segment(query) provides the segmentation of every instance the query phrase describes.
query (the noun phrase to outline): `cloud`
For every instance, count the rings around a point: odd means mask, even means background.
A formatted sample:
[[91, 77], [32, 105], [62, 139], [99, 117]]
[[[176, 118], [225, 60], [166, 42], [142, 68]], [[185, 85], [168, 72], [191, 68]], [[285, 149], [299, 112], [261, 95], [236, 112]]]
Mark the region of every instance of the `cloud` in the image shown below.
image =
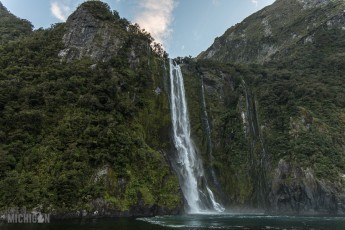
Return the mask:
[[61, 21], [66, 21], [67, 18], [71, 12], [71, 8], [67, 5], [60, 3], [56, 2], [52, 2], [50, 8], [51, 12], [53, 15], [54, 16]]
[[141, 28], [142, 28], [149, 32], [156, 42], [160, 43], [164, 46], [170, 36], [172, 32], [171, 24], [173, 20], [173, 11], [176, 5], [175, 0], [136, 0], [137, 4], [137, 12], [135, 17], [133, 21], [139, 24]]
[[258, 0], [251, 0], [251, 2], [257, 6], [258, 4]]

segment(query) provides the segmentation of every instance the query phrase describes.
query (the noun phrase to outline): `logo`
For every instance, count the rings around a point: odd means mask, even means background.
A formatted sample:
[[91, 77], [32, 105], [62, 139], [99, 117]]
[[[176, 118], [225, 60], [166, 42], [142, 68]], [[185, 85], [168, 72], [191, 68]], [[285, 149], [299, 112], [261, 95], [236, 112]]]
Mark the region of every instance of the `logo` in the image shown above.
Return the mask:
[[39, 212], [35, 212], [27, 213], [25, 208], [21, 210], [19, 210], [13, 211], [13, 209], [8, 211], [7, 214], [3, 215], [2, 218], [3, 219], [4, 219], [8, 222], [6, 223], [17, 224], [33, 224], [50, 223], [50, 214], [47, 214]]

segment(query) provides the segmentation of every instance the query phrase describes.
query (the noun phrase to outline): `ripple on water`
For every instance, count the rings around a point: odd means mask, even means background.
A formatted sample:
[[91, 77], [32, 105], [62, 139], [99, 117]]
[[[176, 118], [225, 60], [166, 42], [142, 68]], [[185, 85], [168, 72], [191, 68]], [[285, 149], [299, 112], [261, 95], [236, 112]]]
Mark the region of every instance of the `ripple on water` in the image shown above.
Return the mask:
[[281, 230], [302, 230], [306, 229], [311, 230], [326, 230], [330, 229], [335, 230], [345, 230], [345, 217], [311, 217], [289, 216], [257, 215], [259, 214], [248, 215], [232, 214], [215, 214], [217, 213], [208, 214], [202, 213], [204, 214], [198, 214], [178, 216], [162, 216], [150, 218], [139, 218], [138, 220], [147, 222], [156, 225], [169, 228], [192, 229], [258, 229]]

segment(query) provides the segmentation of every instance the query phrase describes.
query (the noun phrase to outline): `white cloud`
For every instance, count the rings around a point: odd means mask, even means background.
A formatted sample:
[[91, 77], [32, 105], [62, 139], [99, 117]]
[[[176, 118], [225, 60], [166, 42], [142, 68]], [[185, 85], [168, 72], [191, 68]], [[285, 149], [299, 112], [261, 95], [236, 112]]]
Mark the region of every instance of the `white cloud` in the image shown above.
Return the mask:
[[150, 33], [152, 37], [156, 40], [156, 42], [160, 43], [164, 46], [170, 36], [172, 32], [171, 24], [173, 20], [173, 11], [175, 7], [175, 0], [137, 0], [137, 12], [135, 19], [134, 17], [134, 22], [138, 23], [142, 29], [144, 29]]
[[258, 0], [251, 0], [251, 2], [257, 6], [258, 4]]
[[52, 2], [51, 5], [50, 9], [52, 14], [58, 19], [61, 21], [66, 21], [67, 18], [71, 12], [71, 8], [67, 5], [57, 2]]

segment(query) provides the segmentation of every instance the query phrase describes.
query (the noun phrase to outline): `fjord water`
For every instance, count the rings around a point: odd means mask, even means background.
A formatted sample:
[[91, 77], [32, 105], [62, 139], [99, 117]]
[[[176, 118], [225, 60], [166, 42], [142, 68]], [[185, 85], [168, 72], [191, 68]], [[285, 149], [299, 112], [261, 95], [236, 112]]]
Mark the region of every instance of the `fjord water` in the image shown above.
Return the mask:
[[170, 85], [171, 89], [170, 94], [170, 101], [173, 132], [173, 139], [176, 150], [176, 153], [172, 161], [174, 168], [178, 175], [181, 189], [187, 203], [189, 213], [200, 213], [206, 211], [212, 211], [221, 212], [225, 210], [215, 199], [212, 191], [207, 184], [207, 181], [204, 175], [204, 172], [201, 161], [196, 152], [191, 136], [190, 126], [183, 79], [183, 76], [179, 65], [175, 64], [170, 59]]
[[209, 215], [196, 215], [174, 216], [147, 218], [138, 219], [140, 220], [167, 228], [176, 228], [185, 230], [190, 229], [263, 229], [286, 230], [339, 230], [345, 230], [345, 217], [308, 217], [286, 216], [251, 215], [220, 214], [211, 214]]
[[216, 229], [220, 229], [239, 230], [243, 229], [256, 230], [265, 230], [269, 229], [274, 230], [345, 230], [345, 217], [307, 217], [285, 216], [246, 215], [219, 214], [217, 215], [213, 214], [209, 215], [194, 215], [168, 216], [148, 218], [117, 218], [95, 219], [83, 219], [56, 221], [53, 220], [50, 224], [34, 224], [30, 225], [24, 224], [0, 224], [0, 230], [109, 230], [113, 229], [126, 230], [161, 230], [170, 229], [193, 230]]

